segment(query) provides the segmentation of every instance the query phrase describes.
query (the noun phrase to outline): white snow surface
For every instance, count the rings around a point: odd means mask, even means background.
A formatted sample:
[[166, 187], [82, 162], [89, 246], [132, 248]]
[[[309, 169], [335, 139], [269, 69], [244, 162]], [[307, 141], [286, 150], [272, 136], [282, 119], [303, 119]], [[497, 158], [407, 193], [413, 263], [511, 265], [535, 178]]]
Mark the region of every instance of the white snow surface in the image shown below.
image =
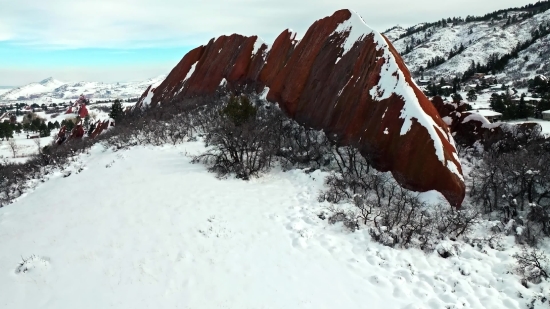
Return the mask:
[[195, 70], [196, 64], [197, 66], [198, 61], [194, 63], [193, 64], [189, 70], [186, 76], [183, 80], [182, 82], [184, 82], [190, 78]]
[[494, 128], [499, 126], [499, 122], [495, 123], [492, 123], [487, 120], [484, 116], [478, 113], [473, 112], [471, 113], [463, 119], [462, 123], [466, 123], [470, 121], [474, 120], [478, 121], [482, 123], [482, 127], [490, 129]]
[[341, 33], [345, 31], [348, 35], [344, 45], [344, 54], [349, 51], [355, 42], [369, 35], [373, 35], [373, 39], [379, 50], [383, 50], [383, 57], [385, 61], [381, 69], [380, 78], [378, 85], [369, 91], [374, 101], [381, 101], [388, 98], [393, 94], [402, 97], [404, 101], [404, 106], [401, 112], [400, 118], [405, 120], [399, 133], [402, 135], [406, 134], [410, 129], [414, 120], [426, 129], [434, 143], [435, 153], [439, 160], [446, 168], [462, 180], [464, 179], [455, 163], [445, 159], [443, 142], [438, 135], [437, 130], [454, 146], [454, 140], [450, 134], [436, 124], [433, 118], [424, 112], [417, 97], [412, 87], [406, 82], [404, 74], [399, 68], [394, 56], [390, 51], [389, 44], [382, 35], [370, 28], [356, 12], [352, 11], [351, 17], [346, 21], [338, 26], [335, 32]]
[[143, 100], [142, 103], [142, 107], [146, 107], [149, 106], [154, 95], [153, 89], [152, 85], [148, 90], [146, 96]]
[[263, 45], [268, 45], [259, 37], [257, 37], [254, 44], [254, 46], [251, 57], [252, 56], [256, 55], [262, 46]]
[[484, 109], [480, 109], [478, 110], [472, 110], [471, 112], [479, 114], [485, 117], [498, 116], [502, 116], [502, 113], [497, 112], [492, 110]]
[[350, 10], [351, 16], [349, 19], [342, 23], [336, 28], [335, 32], [340, 33], [348, 33], [343, 44], [343, 48], [344, 50], [342, 56], [346, 54], [352, 48], [355, 43], [370, 34], [374, 34], [376, 32], [368, 26], [366, 24], [360, 16], [354, 11]]
[[[15, 203], [0, 209], [0, 284], [3, 308], [71, 308], [265, 308], [364, 308], [366, 303], [368, 308], [430, 309], [451, 308], [524, 308], [533, 298], [550, 292], [546, 283], [527, 289], [520, 284], [520, 278], [512, 272], [513, 237], [504, 237], [502, 250], [472, 247], [461, 242], [444, 241], [438, 248], [446, 248], [455, 255], [443, 260], [436, 252], [427, 254], [415, 249], [393, 249], [373, 242], [366, 228], [350, 233], [341, 224], [331, 225], [317, 216], [329, 206], [316, 200], [325, 174], [318, 171], [308, 174], [300, 170], [285, 172], [275, 170], [261, 178], [246, 182], [234, 179], [219, 180], [203, 166], [191, 164], [184, 152], [195, 153], [204, 147], [199, 141], [176, 146], [140, 147], [114, 152], [98, 144], [89, 153], [78, 156], [66, 170], [52, 173], [31, 192], [23, 195]], [[88, 189], [67, 192], [66, 190], [87, 183]]]

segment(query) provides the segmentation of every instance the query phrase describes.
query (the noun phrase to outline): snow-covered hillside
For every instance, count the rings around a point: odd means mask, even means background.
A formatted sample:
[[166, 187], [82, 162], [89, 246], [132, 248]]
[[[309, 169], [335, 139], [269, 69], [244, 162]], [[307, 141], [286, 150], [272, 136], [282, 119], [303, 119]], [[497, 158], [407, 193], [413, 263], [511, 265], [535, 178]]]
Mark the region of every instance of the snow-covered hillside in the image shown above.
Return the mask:
[[[88, 154], [80, 155], [68, 169], [72, 174], [52, 172], [44, 183], [37, 182], [36, 190], [21, 197], [13, 204], [0, 209], [0, 286], [3, 296], [0, 302], [4, 308], [202, 308], [363, 308], [367, 303], [369, 308], [524, 308], [535, 298], [541, 299], [550, 292], [546, 283], [526, 289], [513, 272], [513, 239], [505, 237], [501, 251], [447, 240], [444, 245], [457, 255], [444, 259], [435, 252], [427, 254], [418, 250], [391, 249], [372, 241], [366, 228], [350, 233], [341, 224], [331, 225], [318, 216], [330, 206], [316, 200], [325, 175], [318, 171], [308, 174], [300, 170], [285, 172], [274, 170], [264, 177], [247, 182], [234, 179], [219, 180], [201, 165], [191, 164], [185, 153], [196, 153], [205, 147], [199, 142], [190, 142], [178, 146], [138, 147], [116, 152], [96, 144]], [[534, 308], [544, 308], [539, 300]]]
[[[510, 53], [515, 46], [532, 38], [532, 32], [542, 24], [546, 25], [550, 20], [550, 10], [541, 13], [512, 24], [506, 25], [507, 19], [468, 22], [455, 24], [451, 23], [444, 27], [433, 26], [400, 39], [396, 39], [406, 31], [401, 28], [395, 28], [385, 33], [401, 54], [405, 54], [403, 57], [410, 70], [417, 73], [421, 66], [426, 68], [429, 60], [435, 57], [441, 57], [448, 59], [450, 50], [456, 48], [463, 44], [465, 50], [442, 64], [433, 68], [426, 70], [424, 76], [447, 77], [466, 71], [472, 62], [486, 64], [490, 55], [496, 53], [500, 55]], [[543, 67], [542, 64], [547, 64], [549, 60], [548, 44], [550, 37], [546, 35], [522, 54], [520, 58], [509, 64], [505, 70], [506, 79], [512, 80], [514, 76], [532, 77], [536, 74], [549, 74], [550, 65]], [[527, 12], [515, 11], [507, 15], [512, 17]], [[407, 46], [413, 46], [412, 52], [406, 53]], [[526, 55], [530, 59], [526, 64], [523, 59]], [[534, 62], [541, 65], [526, 67]], [[421, 24], [415, 27], [425, 25]]]
[[159, 85], [166, 77], [166, 75], [161, 75], [144, 81], [114, 83], [114, 84], [98, 82], [62, 82], [50, 77], [38, 83], [33, 83], [6, 91], [5, 93], [0, 92], [0, 103], [7, 103], [15, 101], [19, 102], [48, 103], [54, 103], [70, 101], [77, 99], [82, 93], [93, 100], [101, 100], [119, 98], [135, 98], [140, 96], [150, 84]]
[[537, 41], [527, 49], [519, 53], [519, 57], [511, 60], [507, 67], [505, 72], [511, 80], [516, 80], [528, 78], [528, 79], [533, 78], [540, 73], [544, 73], [544, 75], [549, 76], [548, 72], [550, 72], [550, 34]]
[[393, 42], [398, 40], [400, 36], [406, 33], [406, 30], [402, 27], [398, 25], [382, 33], [389, 39], [389, 40]]

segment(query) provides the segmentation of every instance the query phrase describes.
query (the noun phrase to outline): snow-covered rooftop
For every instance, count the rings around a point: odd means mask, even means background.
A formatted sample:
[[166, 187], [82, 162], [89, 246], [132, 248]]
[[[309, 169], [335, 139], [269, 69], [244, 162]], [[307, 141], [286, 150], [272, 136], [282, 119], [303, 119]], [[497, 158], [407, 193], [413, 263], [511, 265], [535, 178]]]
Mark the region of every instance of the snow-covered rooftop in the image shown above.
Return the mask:
[[480, 110], [474, 110], [471, 112], [479, 114], [485, 117], [495, 117], [502, 116], [502, 113], [497, 112], [492, 110], [482, 109], [478, 109]]

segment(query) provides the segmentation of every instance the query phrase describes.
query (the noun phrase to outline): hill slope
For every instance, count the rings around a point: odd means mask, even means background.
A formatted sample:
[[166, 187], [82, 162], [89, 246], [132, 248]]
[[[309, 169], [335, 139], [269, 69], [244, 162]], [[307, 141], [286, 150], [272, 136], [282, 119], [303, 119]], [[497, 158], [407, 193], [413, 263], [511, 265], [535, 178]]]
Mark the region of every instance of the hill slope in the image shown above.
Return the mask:
[[[547, 27], [550, 23], [550, 9], [529, 17], [530, 10], [510, 10], [510, 11], [497, 14], [493, 19], [458, 22], [449, 21], [445, 24], [428, 26], [423, 23], [409, 29], [409, 34], [405, 29], [398, 27], [386, 31], [385, 35], [391, 39], [411, 71], [418, 73], [421, 66], [427, 68], [429, 60], [439, 57], [444, 58], [445, 62], [432, 68], [426, 69], [425, 75], [430, 76], [447, 78], [466, 71], [472, 62], [486, 64], [491, 54], [503, 55], [509, 53], [518, 45], [531, 39], [534, 31], [538, 29], [541, 25]], [[546, 74], [550, 73], [548, 42], [550, 38], [547, 34], [519, 56], [518, 60], [506, 66], [504, 80], [533, 77], [537, 74]], [[450, 51], [458, 49], [461, 45], [465, 49], [449, 60]], [[526, 55], [529, 59], [527, 65], [534, 64], [530, 66], [517, 65]], [[510, 22], [507, 17], [511, 20], [517, 18], [516, 22]], [[413, 29], [423, 29], [418, 31]]]
[[80, 94], [84, 94], [91, 98], [96, 99], [131, 98], [139, 97], [144, 90], [151, 84], [159, 84], [166, 78], [165, 74], [143, 81], [116, 83], [90, 82], [62, 82], [50, 77], [38, 83], [34, 83], [11, 89], [5, 92], [0, 92], [0, 103], [7, 103], [15, 101], [20, 102], [55, 102], [73, 100], [79, 98]]

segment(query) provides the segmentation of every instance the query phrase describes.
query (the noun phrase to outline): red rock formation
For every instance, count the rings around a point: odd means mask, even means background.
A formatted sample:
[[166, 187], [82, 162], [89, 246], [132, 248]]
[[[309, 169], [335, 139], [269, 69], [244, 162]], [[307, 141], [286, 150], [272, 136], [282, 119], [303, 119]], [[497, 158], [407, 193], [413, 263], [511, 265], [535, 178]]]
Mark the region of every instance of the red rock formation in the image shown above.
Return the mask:
[[391, 172], [403, 186], [418, 191], [436, 190], [442, 193], [452, 205], [459, 207], [464, 197], [465, 191], [461, 168], [449, 130], [431, 103], [412, 81], [409, 71], [395, 49], [387, 39], [367, 26], [358, 15], [348, 10], [341, 10], [314, 23], [299, 42], [295, 40], [295, 34], [285, 29], [270, 48], [256, 37], [246, 37], [238, 35], [222, 36], [189, 52], [156, 89], [149, 87], [136, 104], [136, 108], [180, 101], [193, 96], [214, 94], [222, 83], [231, 90], [239, 90], [246, 86], [252, 86], [257, 91], [267, 91], [267, 99], [278, 104], [291, 117], [300, 123], [337, 135], [342, 143], [358, 147], [364, 155], [372, 157], [378, 169]]
[[59, 132], [55, 141], [56, 144], [61, 145], [66, 139], [66, 126], [62, 126]]
[[80, 107], [78, 111], [79, 117], [83, 119], [89, 114], [87, 109], [86, 104], [82, 103], [80, 106]]
[[541, 133], [542, 129], [539, 124], [533, 123], [512, 124], [500, 122], [492, 123], [480, 114], [466, 110], [467, 104], [463, 102], [444, 102], [441, 97], [437, 96], [432, 99], [433, 105], [449, 127], [457, 142], [465, 146], [471, 146], [478, 142], [487, 149], [497, 142], [505, 143], [518, 137], [513, 135], [518, 133], [528, 136], [533, 136], [532, 133], [537, 131]]
[[110, 121], [108, 120], [104, 121], [98, 121], [96, 124], [94, 131], [90, 134], [90, 138], [94, 138], [96, 137], [109, 127], [109, 125]]

